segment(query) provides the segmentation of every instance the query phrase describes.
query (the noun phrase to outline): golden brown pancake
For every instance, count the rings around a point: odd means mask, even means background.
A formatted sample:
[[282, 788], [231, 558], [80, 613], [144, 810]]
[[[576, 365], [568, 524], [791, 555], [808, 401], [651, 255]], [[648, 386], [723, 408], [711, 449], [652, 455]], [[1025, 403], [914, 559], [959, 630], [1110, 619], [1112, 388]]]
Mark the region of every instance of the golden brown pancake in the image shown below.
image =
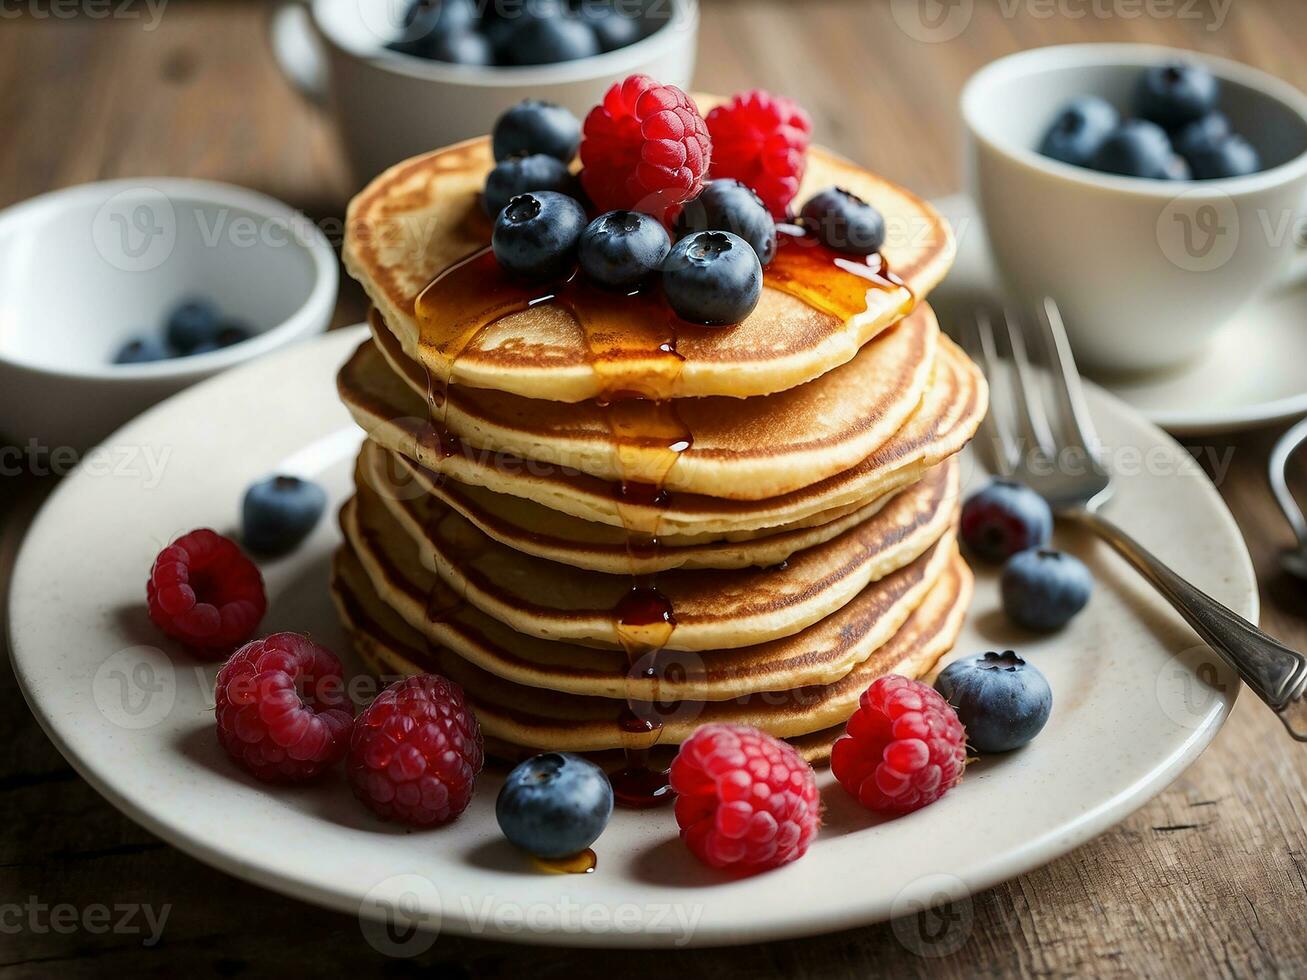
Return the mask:
[[[842, 508], [816, 517], [822, 521], [807, 527], [808, 522], [759, 532], [745, 532], [734, 535], [660, 535], [658, 549], [631, 549], [627, 530], [562, 514], [525, 499], [443, 479], [401, 455], [390, 452], [365, 439], [356, 474], [356, 485], [372, 487], [379, 494], [397, 499], [413, 499], [430, 494], [474, 524], [483, 533], [518, 552], [585, 569], [612, 574], [645, 575], [676, 569], [767, 567], [780, 564], [796, 552], [821, 544], [873, 516], [893, 498], [893, 493], [882, 496], [861, 507]], [[948, 460], [939, 466], [956, 465]]]
[[[398, 531], [386, 512], [366, 513], [351, 499], [340, 512], [345, 539], [378, 596], [405, 622], [435, 646], [447, 648], [483, 669], [523, 685], [592, 696], [724, 700], [755, 692], [834, 682], [871, 655], [900, 627], [942, 573], [952, 551], [951, 535], [913, 563], [871, 585], [833, 615], [793, 636], [744, 648], [697, 652], [659, 651], [656, 657], [641, 658], [633, 671], [625, 651], [583, 646], [521, 634], [472, 606], [447, 587], [421, 562], [415, 544]], [[658, 665], [656, 674], [645, 675], [644, 667]]]
[[[782, 566], [725, 570], [674, 570], [658, 575], [656, 586], [671, 605], [677, 626], [664, 644], [669, 650], [720, 650], [752, 645], [795, 634], [842, 607], [870, 584], [913, 562], [952, 531], [958, 508], [958, 469], [947, 465], [897, 495], [874, 516], [822, 544], [795, 554]], [[615, 611], [631, 589], [631, 577], [583, 570], [524, 555], [491, 539], [456, 512], [434, 498], [399, 499], [382, 495], [359, 483], [356, 503], [365, 520], [387, 521], [418, 547], [421, 560], [436, 571], [443, 583], [470, 604], [522, 634], [594, 646], [621, 647]]]
[[[636, 400], [605, 405], [592, 400], [576, 403], [549, 402], [485, 389], [450, 386], [445, 401], [432, 409], [452, 434], [480, 448], [545, 463], [554, 463], [605, 480], [658, 482], [663, 489], [739, 499], [762, 499], [793, 491], [850, 468], [886, 442], [919, 404], [935, 361], [939, 329], [932, 310], [926, 304], [864, 346], [853, 360], [808, 383], [773, 395], [746, 399], [714, 397], [680, 399], [670, 406]], [[426, 370], [406, 356], [373, 309], [369, 319], [376, 346], [393, 370], [419, 397], [436, 396]], [[669, 441], [688, 442], [688, 448], [668, 454]]]
[[376, 443], [454, 481], [531, 500], [550, 510], [615, 527], [656, 525], [660, 535], [723, 535], [811, 523], [840, 508], [858, 507], [919, 479], [926, 470], [960, 451], [973, 435], [987, 408], [987, 388], [978, 370], [952, 342], [941, 335], [935, 373], [919, 406], [897, 433], [864, 460], [847, 470], [787, 494], [755, 501], [673, 492], [657, 507], [623, 499], [614, 484], [561, 467], [483, 450], [464, 441], [450, 453], [430, 419], [430, 407], [393, 373], [373, 345], [364, 345], [342, 368], [338, 376], [339, 393], [356, 421]]
[[[625, 700], [574, 695], [520, 685], [489, 673], [446, 649], [429, 644], [378, 597], [355, 555], [347, 545], [337, 553], [331, 591], [353, 643], [371, 667], [383, 676], [430, 672], [442, 673], [463, 687], [487, 736], [509, 745], [537, 750], [596, 752], [621, 748], [625, 742], [618, 722]], [[797, 688], [715, 702], [678, 702], [667, 696], [650, 709], [663, 723], [662, 743], [679, 744], [703, 723], [728, 722], [753, 725], [779, 737], [811, 736], [806, 751], [819, 757], [829, 747], [832, 727], [842, 724], [856, 707], [859, 696], [875, 678], [891, 672], [913, 677], [924, 675], [949, 648], [960, 630], [971, 591], [971, 573], [953, 550], [944, 573], [914, 611], [876, 652], [835, 683]]]
[[950, 228], [932, 207], [907, 191], [818, 147], [810, 149], [800, 201], [832, 185], [846, 188], [879, 208], [891, 233], [882, 255], [906, 287], [867, 288], [866, 309], [851, 316], [829, 312], [769, 285], [756, 309], [743, 323], [724, 329], [660, 322], [666, 318], [634, 317], [603, 325], [604, 337], [594, 337], [563, 304], [546, 301], [503, 317], [479, 332], [452, 362], [437, 343], [459, 328], [466, 311], [442, 307], [425, 313], [430, 322], [424, 338], [414, 303], [434, 276], [488, 245], [491, 226], [481, 210], [480, 192], [493, 162], [488, 138], [478, 138], [404, 161], [377, 177], [349, 205], [342, 256], [348, 271], [361, 283], [408, 356], [454, 384], [509, 392], [536, 399], [575, 402], [602, 396], [630, 378], [641, 384], [666, 372], [666, 359], [657, 352], [670, 339], [681, 362], [659, 397], [670, 398], [716, 395], [743, 397], [769, 394], [807, 382], [852, 359], [863, 344], [904, 315], [944, 277], [956, 249]]

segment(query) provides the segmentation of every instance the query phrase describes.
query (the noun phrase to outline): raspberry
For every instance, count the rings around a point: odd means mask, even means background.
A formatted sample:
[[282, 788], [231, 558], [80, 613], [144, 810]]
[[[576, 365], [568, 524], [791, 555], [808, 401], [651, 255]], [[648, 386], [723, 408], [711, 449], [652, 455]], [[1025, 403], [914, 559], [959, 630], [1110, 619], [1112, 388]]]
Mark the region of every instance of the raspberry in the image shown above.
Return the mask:
[[699, 728], [682, 746], [671, 768], [670, 783], [678, 795], [674, 813], [686, 845], [701, 860], [713, 867], [729, 869], [740, 874], [751, 874], [788, 863], [804, 855], [820, 825], [820, 802], [814, 771], [792, 746], [747, 725], [711, 724]]
[[260, 779], [269, 782], [302, 782], [313, 778], [342, 759], [355, 710], [344, 690], [342, 664], [332, 652], [299, 634], [284, 632], [248, 643], [233, 654], [218, 673], [215, 690], [217, 737], [231, 758]]
[[260, 572], [234, 542], [208, 529], [198, 529], [178, 538], [156, 556], [147, 585], [148, 612], [152, 621], [167, 635], [187, 644], [198, 653], [213, 657], [223, 656], [252, 636], [268, 606]]
[[873, 682], [860, 698], [860, 706], [847, 723], [845, 735], [833, 745], [831, 769], [843, 787], [869, 810], [905, 814], [938, 800], [961, 779], [965, 763], [965, 731], [953, 708], [933, 688], [899, 675], [888, 675]]
[[706, 123], [689, 97], [675, 86], [663, 85], [644, 75], [633, 75], [609, 88], [604, 100], [587, 115], [580, 151], [582, 185], [599, 212], [620, 209], [644, 212], [662, 220], [669, 209], [694, 197], [702, 187], [710, 162], [712, 146]]
[[707, 124], [714, 147], [711, 172], [713, 178], [729, 177], [737, 179], [749, 186], [761, 197], [776, 220], [787, 218], [789, 204], [797, 194], [806, 166], [806, 157], [811, 135], [811, 122], [805, 111], [794, 101], [758, 89], [737, 96], [708, 113]]
[[408, 677], [389, 686], [358, 718], [351, 734], [345, 770], [356, 797], [383, 818], [423, 827], [447, 823], [462, 813], [470, 801], [476, 776], [484, 764], [483, 742], [479, 724], [466, 703], [460, 687], [441, 676], [428, 674]]

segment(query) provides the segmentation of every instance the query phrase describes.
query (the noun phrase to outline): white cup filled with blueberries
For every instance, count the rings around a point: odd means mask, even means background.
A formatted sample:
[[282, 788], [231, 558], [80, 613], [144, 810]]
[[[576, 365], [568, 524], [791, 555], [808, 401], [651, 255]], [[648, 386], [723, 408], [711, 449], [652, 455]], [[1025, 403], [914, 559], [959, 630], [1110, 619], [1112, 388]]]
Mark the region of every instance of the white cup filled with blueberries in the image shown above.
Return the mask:
[[271, 45], [286, 78], [308, 98], [326, 105], [334, 118], [356, 179], [362, 182], [401, 160], [484, 133], [485, 122], [526, 98], [546, 99], [580, 116], [597, 103], [614, 79], [644, 73], [685, 89], [693, 73], [699, 18], [697, 0], [402, 0], [368, 3], [357, 0], [309, 0], [308, 4], [286, 3], [270, 21]]
[[1287, 83], [1248, 66], [1187, 51], [1144, 45], [1069, 45], [1027, 51], [998, 60], [972, 76], [961, 97], [962, 112], [968, 132], [968, 184], [983, 216], [987, 237], [1011, 300], [1033, 306], [1053, 297], [1064, 314], [1078, 360], [1088, 369], [1114, 373], [1140, 373], [1178, 368], [1197, 357], [1239, 308], [1266, 290], [1298, 281], [1303, 268], [1296, 231], [1307, 195], [1307, 97]]

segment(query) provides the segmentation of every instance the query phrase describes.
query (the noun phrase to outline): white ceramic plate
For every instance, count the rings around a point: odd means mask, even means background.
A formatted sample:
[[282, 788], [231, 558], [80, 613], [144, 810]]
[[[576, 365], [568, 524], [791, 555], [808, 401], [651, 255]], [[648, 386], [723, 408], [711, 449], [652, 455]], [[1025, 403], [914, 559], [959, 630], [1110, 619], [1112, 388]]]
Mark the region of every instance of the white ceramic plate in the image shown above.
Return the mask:
[[[1173, 372], [1127, 379], [1100, 378], [1105, 387], [1156, 424], [1176, 435], [1235, 431], [1292, 419], [1307, 413], [1307, 339], [1303, 324], [1307, 316], [1307, 282], [1270, 291], [1243, 307], [1197, 360]], [[932, 202], [958, 230], [959, 257], [948, 278], [930, 298], [947, 327], [956, 315], [965, 315], [976, 296], [997, 296], [999, 288], [981, 218], [970, 197], [960, 194]]]
[[[792, 865], [748, 880], [730, 880], [697, 864], [679, 842], [671, 811], [618, 812], [596, 847], [599, 868], [589, 876], [545, 876], [502, 840], [492, 814], [500, 776], [484, 774], [471, 809], [447, 829], [415, 833], [377, 822], [336, 778], [306, 789], [269, 789], [240, 773], [222, 754], [212, 732], [211, 689], [215, 668], [198, 664], [160, 638], [144, 614], [144, 583], [155, 553], [174, 536], [201, 525], [231, 531], [245, 485], [271, 471], [292, 471], [320, 478], [337, 504], [349, 490], [351, 456], [360, 439], [336, 398], [333, 372], [364, 334], [360, 328], [264, 359], [176, 396], [120, 431], [105, 448], [110, 464], [70, 475], [41, 512], [24, 546], [13, 580], [10, 625], [15, 670], [37, 718], [69, 761], [111, 802], [162, 838], [223, 870], [295, 897], [360, 915], [367, 936], [385, 950], [403, 952], [426, 939], [377, 930], [372, 920], [395, 908], [418, 910], [445, 931], [540, 943], [643, 946], [753, 942], [851, 927], [966, 895], [1041, 865], [1108, 828], [1165, 786], [1204, 749], [1227, 715], [1238, 686], [1229, 673], [1208, 667], [1201, 682], [1185, 664], [1198, 642], [1124, 566], [1088, 541], [1064, 539], [1095, 571], [1098, 586], [1088, 609], [1065, 633], [1041, 640], [1009, 629], [998, 609], [994, 575], [984, 571], [960, 652], [1014, 646], [1046, 672], [1056, 696], [1052, 719], [1041, 737], [1020, 752], [974, 764], [961, 786], [935, 805], [898, 820], [878, 821], [859, 809], [822, 770], [826, 825], [806, 857]], [[1234, 609], [1255, 619], [1258, 607], [1252, 567], [1238, 531], [1211, 484], [1177, 445], [1117, 401], [1091, 388], [1091, 404], [1114, 462], [1123, 473], [1112, 514], [1150, 547]], [[329, 556], [339, 537], [334, 521], [326, 519], [297, 554], [264, 566], [271, 604], [264, 630], [307, 630], [358, 664], [343, 647], [326, 592]]]

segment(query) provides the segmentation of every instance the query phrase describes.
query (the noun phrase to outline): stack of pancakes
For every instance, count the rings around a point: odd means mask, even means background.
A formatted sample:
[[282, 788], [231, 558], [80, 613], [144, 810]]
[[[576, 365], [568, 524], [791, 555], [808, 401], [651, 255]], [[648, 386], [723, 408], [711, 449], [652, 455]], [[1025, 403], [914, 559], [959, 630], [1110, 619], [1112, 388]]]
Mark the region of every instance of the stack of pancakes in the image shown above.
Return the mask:
[[339, 372], [339, 393], [368, 437], [357, 463], [357, 493], [345, 506], [332, 592], [356, 648], [379, 675], [440, 672], [463, 686], [494, 752], [507, 757], [544, 750], [604, 753], [678, 744], [704, 722], [740, 721], [793, 741], [809, 759], [824, 758], [868, 683], [884, 673], [924, 675], [955, 641], [970, 597], [972, 579], [956, 548], [960, 452], [987, 408], [983, 378], [940, 329], [924, 299], [953, 258], [952, 234], [930, 206], [879, 178], [814, 148], [800, 199], [837, 184], [878, 206], [891, 230], [878, 277], [808, 260], [773, 264], [758, 308], [744, 323], [724, 329], [678, 324], [648, 301], [559, 285], [528, 297], [496, 271], [478, 193], [494, 161], [484, 138], [407, 161], [377, 178], [351, 205], [343, 257], [374, 303], [371, 337]]

